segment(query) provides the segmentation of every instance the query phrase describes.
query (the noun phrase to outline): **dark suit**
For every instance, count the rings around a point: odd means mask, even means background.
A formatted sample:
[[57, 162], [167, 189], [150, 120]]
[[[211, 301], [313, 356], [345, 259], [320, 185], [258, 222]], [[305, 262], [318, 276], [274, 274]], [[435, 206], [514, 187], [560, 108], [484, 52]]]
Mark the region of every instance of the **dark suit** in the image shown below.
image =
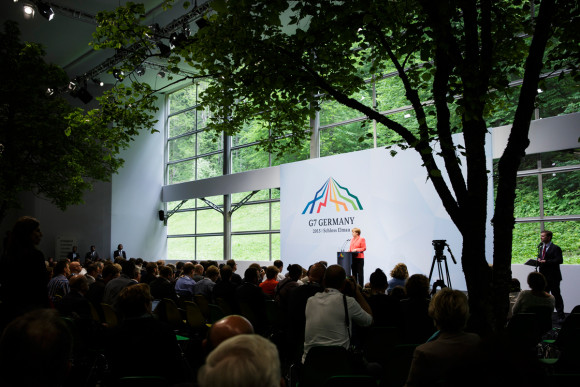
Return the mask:
[[539, 248], [538, 258], [542, 258], [542, 254], [545, 261], [546, 262], [540, 263], [539, 270], [546, 278], [547, 283], [547, 287], [546, 291], [550, 292], [555, 297], [555, 306], [559, 317], [564, 317], [564, 308], [563, 301], [560, 290], [560, 282], [562, 278], [560, 266], [563, 262], [562, 251], [560, 247], [550, 242], [547, 247], [544, 255], [543, 252], [543, 246]]
[[113, 253], [113, 259], [119, 256], [120, 256], [125, 259], [127, 258], [126, 256], [126, 252], [123, 250], [115, 250]]

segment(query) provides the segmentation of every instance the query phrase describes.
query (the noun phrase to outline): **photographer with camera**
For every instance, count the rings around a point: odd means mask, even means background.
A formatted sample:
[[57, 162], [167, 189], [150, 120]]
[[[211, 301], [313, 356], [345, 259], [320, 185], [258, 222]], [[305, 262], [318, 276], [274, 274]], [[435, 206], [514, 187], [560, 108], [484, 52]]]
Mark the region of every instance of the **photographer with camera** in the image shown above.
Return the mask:
[[325, 271], [324, 282], [325, 290], [310, 297], [307, 302], [305, 314], [306, 318], [303, 363], [306, 358], [310, 348], [317, 346], [342, 346], [348, 349], [351, 344], [352, 322], [363, 327], [370, 326], [373, 320], [371, 308], [361, 293], [356, 283], [352, 277], [347, 278], [344, 269], [338, 265], [332, 265]]

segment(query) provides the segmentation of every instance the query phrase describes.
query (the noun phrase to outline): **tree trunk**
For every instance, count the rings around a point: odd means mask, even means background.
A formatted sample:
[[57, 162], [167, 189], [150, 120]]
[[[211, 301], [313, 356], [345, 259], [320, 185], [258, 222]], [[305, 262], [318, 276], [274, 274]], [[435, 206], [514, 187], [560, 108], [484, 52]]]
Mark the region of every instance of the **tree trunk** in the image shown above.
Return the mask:
[[536, 27], [525, 66], [525, 71], [517, 108], [514, 120], [506, 148], [499, 162], [498, 169], [499, 177], [493, 222], [494, 228], [493, 302], [494, 310], [494, 323], [495, 329], [501, 329], [505, 324], [509, 307], [509, 286], [511, 279], [511, 255], [514, 221], [514, 206], [517, 172], [522, 158], [529, 143], [529, 128], [539, 81], [547, 41], [552, 32], [550, 26], [555, 10], [555, 0], [542, 0], [536, 23]]

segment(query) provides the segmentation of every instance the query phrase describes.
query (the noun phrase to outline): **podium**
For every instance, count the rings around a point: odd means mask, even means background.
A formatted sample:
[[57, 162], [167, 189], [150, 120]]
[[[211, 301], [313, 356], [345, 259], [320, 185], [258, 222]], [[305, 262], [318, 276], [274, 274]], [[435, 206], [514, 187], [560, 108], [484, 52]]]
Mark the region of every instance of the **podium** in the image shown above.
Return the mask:
[[347, 276], [351, 275], [351, 270], [352, 260], [358, 256], [358, 252], [350, 252], [340, 251], [342, 252], [337, 252], [337, 264], [343, 267], [345, 270]]

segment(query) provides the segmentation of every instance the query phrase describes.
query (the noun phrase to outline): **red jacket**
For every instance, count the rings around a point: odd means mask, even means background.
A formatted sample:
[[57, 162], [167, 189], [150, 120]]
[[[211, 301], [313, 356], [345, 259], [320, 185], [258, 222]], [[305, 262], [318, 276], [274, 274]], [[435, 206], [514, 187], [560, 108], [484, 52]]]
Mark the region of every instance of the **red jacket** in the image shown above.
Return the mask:
[[366, 251], [366, 243], [365, 239], [361, 237], [359, 237], [351, 239], [349, 250], [351, 252], [359, 252], [357, 258], [364, 258], [364, 251]]

